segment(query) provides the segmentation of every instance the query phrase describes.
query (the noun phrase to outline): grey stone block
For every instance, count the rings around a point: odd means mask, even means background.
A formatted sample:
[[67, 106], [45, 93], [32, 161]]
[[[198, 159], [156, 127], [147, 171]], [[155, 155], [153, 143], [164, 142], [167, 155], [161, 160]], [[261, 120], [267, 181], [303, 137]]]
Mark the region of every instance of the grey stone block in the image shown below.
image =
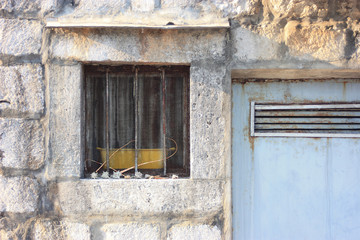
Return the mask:
[[1, 41], [0, 50], [0, 54], [4, 54], [18, 56], [32, 54], [39, 54], [41, 46], [42, 38], [42, 26], [39, 21], [31, 20], [7, 19], [0, 19], [0, 43]]
[[30, 213], [36, 211], [37, 209], [39, 194], [39, 186], [36, 180], [31, 178], [25, 177], [13, 177], [7, 178], [0, 175], [0, 212], [19, 213]]
[[155, 6], [155, 0], [131, 0], [131, 3], [132, 11], [145, 12], [149, 12], [153, 10], [154, 10]]
[[106, 224], [100, 228], [104, 236], [103, 240], [136, 240], [140, 239], [155, 240], [160, 240], [160, 226], [156, 224], [131, 223], [115, 224]]
[[0, 117], [16, 117], [39, 118], [43, 115], [45, 102], [44, 97], [44, 85], [41, 65], [35, 64], [26, 64], [21, 66], [1, 67], [0, 65], [0, 82], [2, 83], [0, 86], [0, 100], [6, 100], [11, 103], [0, 103]]
[[75, 0], [75, 7], [72, 8], [72, 13], [74, 17], [93, 16], [103, 16], [107, 15], [108, 16], [112, 16], [123, 13], [125, 11], [130, 8], [130, 1], [126, 0], [109, 0], [105, 1], [91, 0]]
[[161, 0], [161, 7], [164, 8], [180, 8], [191, 7], [195, 7], [198, 0]]
[[2, 167], [18, 169], [30, 169], [34, 170], [40, 168], [44, 162], [44, 132], [39, 121], [35, 120], [9, 119], [0, 119], [0, 166]]
[[165, 216], [173, 214], [192, 214], [196, 215], [217, 214], [222, 210], [222, 198], [224, 189], [224, 185], [222, 181], [212, 180], [204, 180], [200, 181], [184, 179], [148, 180], [146, 179], [140, 180], [121, 179], [121, 180], [108, 179], [100, 180], [81, 180], [76, 182], [72, 181], [61, 182], [57, 184], [57, 191], [56, 195], [58, 198], [57, 203], [63, 215], [81, 215], [85, 216], [101, 214], [105, 215], [138, 216], [143, 216], [160, 215]]
[[49, 73], [50, 105], [49, 123], [51, 156], [49, 156], [48, 177], [51, 179], [58, 177], [80, 177], [81, 162], [81, 148], [80, 144], [81, 134], [81, 81], [81, 65], [67, 66], [59, 66], [54, 64], [46, 68]]
[[218, 240], [222, 239], [221, 237], [221, 233], [220, 229], [216, 226], [205, 225], [194, 225], [188, 224], [183, 224], [172, 226], [169, 232], [167, 240], [181, 240], [185, 239], [190, 240]]
[[42, 219], [35, 222], [32, 232], [33, 240], [40, 240], [44, 239], [51, 240], [65, 239], [70, 240], [90, 240], [91, 238], [90, 227], [85, 224], [71, 221], [69, 220], [62, 220], [58, 221], [54, 220]]
[[[223, 16], [232, 17], [236, 16], [237, 15], [250, 15], [258, 13], [260, 10], [260, 0], [238, 0], [232, 1], [214, 0], [210, 0], [209, 2], [214, 5], [218, 12], [222, 13]], [[210, 4], [206, 2], [205, 2], [204, 4]]]
[[62, 9], [63, 8], [61, 8], [65, 0], [47, 0], [45, 1], [41, 1], [41, 12], [46, 15], [52, 12], [56, 13]]
[[242, 62], [272, 60], [278, 60], [278, 51], [280, 44], [275, 40], [251, 31], [251, 30], [240, 27], [235, 29], [234, 29], [232, 33], [234, 37], [234, 41], [233, 42], [235, 50], [234, 55], [234, 60]]

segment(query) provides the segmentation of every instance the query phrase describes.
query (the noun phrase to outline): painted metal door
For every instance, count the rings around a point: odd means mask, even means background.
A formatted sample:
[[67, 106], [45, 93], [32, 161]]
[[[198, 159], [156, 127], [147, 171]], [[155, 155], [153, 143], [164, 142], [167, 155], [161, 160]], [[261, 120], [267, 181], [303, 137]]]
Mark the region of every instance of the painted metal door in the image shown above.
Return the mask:
[[284, 104], [323, 103], [360, 103], [360, 80], [352, 79], [344, 80], [331, 80], [281, 81], [234, 82], [232, 89], [233, 100], [232, 121], [233, 133], [232, 152], [233, 164], [232, 168], [233, 238], [237, 240], [308, 239], [360, 239], [360, 139], [355, 137], [346, 138], [338, 137], [302, 137], [298, 136], [288, 137], [250, 136], [251, 120], [250, 108], [251, 102]]

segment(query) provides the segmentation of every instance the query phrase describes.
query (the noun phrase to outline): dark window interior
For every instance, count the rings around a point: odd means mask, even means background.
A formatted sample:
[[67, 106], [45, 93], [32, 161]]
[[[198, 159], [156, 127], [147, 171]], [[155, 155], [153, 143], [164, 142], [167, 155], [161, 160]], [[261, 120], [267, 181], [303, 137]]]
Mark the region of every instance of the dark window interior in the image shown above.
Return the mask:
[[[130, 65], [116, 66], [98, 66], [88, 65], [83, 68], [85, 72], [84, 83], [84, 114], [85, 172], [85, 176], [96, 171], [100, 173], [109, 167], [110, 172], [135, 166], [135, 158], [138, 162], [137, 170], [143, 173], [168, 175], [166, 174], [175, 173], [181, 176], [189, 176], [189, 66], [136, 66]], [[167, 157], [174, 155], [165, 162], [156, 160], [164, 160], [164, 153]], [[135, 168], [127, 171], [134, 174]]]

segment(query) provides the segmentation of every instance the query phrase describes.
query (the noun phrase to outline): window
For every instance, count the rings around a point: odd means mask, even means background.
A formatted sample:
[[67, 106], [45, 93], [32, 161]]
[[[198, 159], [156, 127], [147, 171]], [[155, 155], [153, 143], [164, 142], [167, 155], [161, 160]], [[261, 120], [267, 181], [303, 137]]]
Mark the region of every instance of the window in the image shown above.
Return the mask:
[[89, 66], [84, 67], [85, 74], [84, 81], [84, 109], [85, 177], [95, 172], [120, 172], [124, 174], [133, 174], [139, 171], [144, 174], [168, 176], [175, 174], [182, 176], [189, 176], [189, 66], [149, 66], [145, 65], [137, 66], [130, 65], [114, 66]]

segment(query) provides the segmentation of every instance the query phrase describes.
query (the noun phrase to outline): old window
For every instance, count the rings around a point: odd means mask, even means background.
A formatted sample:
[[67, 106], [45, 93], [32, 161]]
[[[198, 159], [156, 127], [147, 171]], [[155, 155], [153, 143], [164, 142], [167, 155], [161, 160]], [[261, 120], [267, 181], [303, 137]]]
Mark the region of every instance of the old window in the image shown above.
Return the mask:
[[84, 67], [85, 74], [84, 81], [84, 134], [85, 177], [94, 172], [120, 172], [129, 174], [139, 172], [152, 175], [170, 175], [174, 173], [183, 176], [189, 176], [189, 66], [150, 66], [146, 65], [136, 66], [132, 65], [112, 66], [95, 66], [89, 65]]

